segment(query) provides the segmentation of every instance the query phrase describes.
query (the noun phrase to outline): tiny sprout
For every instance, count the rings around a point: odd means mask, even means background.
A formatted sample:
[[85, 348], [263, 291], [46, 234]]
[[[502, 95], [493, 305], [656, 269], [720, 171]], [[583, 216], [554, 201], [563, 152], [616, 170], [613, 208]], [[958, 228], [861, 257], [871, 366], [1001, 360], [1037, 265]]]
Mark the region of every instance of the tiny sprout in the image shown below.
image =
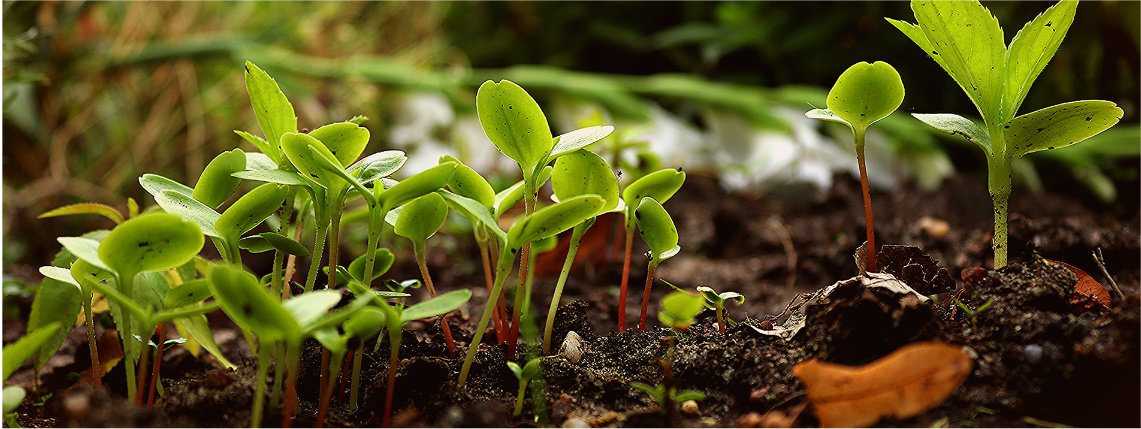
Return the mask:
[[541, 358], [534, 358], [527, 363], [524, 367], [520, 367], [516, 362], [506, 362], [509, 368], [519, 381], [519, 388], [515, 405], [513, 416], [517, 416], [521, 414], [522, 408], [527, 386], [529, 385], [530, 381], [540, 374], [541, 370]]
[[677, 254], [681, 250], [677, 244], [679, 239], [676, 227], [668, 213], [654, 198], [646, 196], [642, 198], [635, 211], [635, 215], [639, 231], [643, 239], [650, 247], [647, 277], [640, 315], [639, 329], [644, 331], [645, 329], [650, 290], [655, 277], [656, 268], [663, 261]]
[[658, 314], [659, 320], [676, 331], [685, 331], [694, 322], [694, 318], [699, 314], [704, 307], [703, 299], [701, 295], [685, 291], [674, 291], [665, 296], [661, 302], [661, 307]]
[[838, 79], [828, 94], [827, 109], [815, 109], [806, 113], [807, 117], [846, 124], [853, 131], [865, 209], [868, 256], [866, 271], [876, 272], [875, 256], [876, 250], [874, 238], [873, 217], [864, 154], [864, 138], [866, 130], [870, 125], [891, 114], [902, 104], [905, 92], [900, 75], [889, 63], [878, 61], [872, 64], [860, 62], [849, 67]]
[[739, 304], [744, 302], [745, 297], [738, 293], [729, 291], [718, 294], [712, 288], [705, 286], [700, 286], [696, 288], [706, 300], [714, 304], [718, 320], [719, 333], [725, 333], [724, 303], [729, 300], [734, 300]]

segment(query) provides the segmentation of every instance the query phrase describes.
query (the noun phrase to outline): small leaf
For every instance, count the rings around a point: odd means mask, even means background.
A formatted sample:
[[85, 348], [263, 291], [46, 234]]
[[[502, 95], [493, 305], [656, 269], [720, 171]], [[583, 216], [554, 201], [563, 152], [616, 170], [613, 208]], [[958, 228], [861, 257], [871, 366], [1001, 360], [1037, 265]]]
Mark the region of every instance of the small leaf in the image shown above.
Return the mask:
[[614, 127], [609, 125], [602, 125], [583, 128], [566, 133], [557, 137], [550, 154], [547, 159], [549, 162], [565, 154], [572, 152], [590, 145], [608, 136], [614, 131]]
[[275, 212], [283, 204], [287, 194], [287, 189], [283, 186], [271, 183], [267, 183], [257, 187], [244, 195], [236, 201], [220, 215], [214, 226], [216, 231], [226, 237], [236, 238], [258, 225]]
[[[40, 268], [41, 273], [45, 274], [46, 278], [37, 287], [35, 297], [28, 315], [27, 329], [31, 331], [53, 324], [69, 328], [75, 324], [77, 315], [80, 313], [85, 296], [69, 269], [47, 266]], [[58, 329], [46, 340], [44, 349], [42, 353], [37, 353], [37, 363], [42, 366], [50, 359], [64, 342], [70, 329]]]
[[346, 171], [356, 174], [357, 178], [364, 183], [369, 183], [379, 178], [385, 177], [389, 176], [399, 170], [407, 161], [407, 157], [403, 151], [397, 150], [386, 150], [365, 157], [348, 167]]
[[309, 256], [310, 252], [300, 243], [290, 238], [283, 235], [271, 232], [264, 232], [259, 235], [271, 244], [276, 249], [284, 253], [304, 257]]
[[585, 194], [595, 194], [606, 200], [606, 204], [602, 207], [601, 212], [607, 212], [617, 207], [619, 200], [619, 192], [617, 178], [606, 162], [601, 157], [594, 153], [586, 150], [581, 150], [564, 155], [556, 160], [551, 177], [552, 188], [559, 200]]
[[384, 327], [386, 319], [383, 311], [375, 307], [365, 307], [354, 313], [343, 325], [345, 333], [351, 337], [362, 338], [369, 338], [375, 336]]
[[843, 124], [850, 127], [851, 125], [849, 122], [838, 116], [830, 110], [826, 109], [814, 109], [805, 113], [806, 118], [816, 119], [839, 123]]
[[679, 169], [663, 169], [643, 176], [626, 187], [622, 194], [622, 199], [632, 212], [644, 197], [649, 197], [660, 203], [665, 203], [683, 185], [685, 178], [685, 173]]
[[457, 165], [455, 172], [447, 185], [450, 190], [457, 195], [471, 199], [490, 208], [493, 207], [495, 200], [495, 191], [487, 181], [475, 171], [450, 155], [445, 155], [440, 158], [440, 164], [451, 162]]
[[523, 88], [508, 80], [497, 83], [488, 80], [481, 85], [477, 92], [476, 99], [477, 114], [484, 132], [495, 146], [504, 154], [518, 163], [525, 176], [531, 174], [535, 167], [551, 153], [553, 146], [553, 138], [545, 116], [537, 103]]
[[207, 280], [205, 278], [192, 280], [171, 288], [167, 293], [165, 297], [165, 308], [176, 308], [203, 301], [211, 296], [211, 294]]
[[201, 230], [193, 223], [184, 221], [178, 216], [166, 213], [151, 213], [128, 220], [114, 229], [100, 242], [98, 255], [108, 268], [121, 276], [150, 271], [158, 271], [177, 267], [191, 260], [202, 248], [204, 240]]
[[145, 174], [139, 178], [140, 185], [149, 193], [157, 198], [161, 191], [166, 190], [170, 190], [188, 197], [192, 197], [193, 189], [171, 179], [159, 175], [151, 174]]
[[1115, 125], [1123, 117], [1123, 110], [1117, 107], [1115, 103], [1102, 100], [1086, 100], [1058, 104], [1014, 118], [1004, 129], [1006, 140], [1010, 146], [1008, 157], [1013, 158], [1033, 152], [1067, 146], [1089, 138]]
[[103, 216], [118, 224], [123, 222], [123, 216], [114, 208], [104, 204], [92, 203], [80, 203], [60, 207], [41, 214], [36, 219], [40, 219], [67, 215], [82, 214], [95, 214]]
[[281, 139], [282, 149], [295, 168], [306, 178], [313, 181], [330, 190], [331, 194], [335, 194], [334, 190], [338, 191], [345, 188], [348, 184], [326, 169], [311, 150], [325, 153], [329, 158], [336, 159], [334, 155], [317, 139], [309, 135], [290, 132], [283, 135]]
[[246, 170], [257, 171], [265, 171], [278, 169], [277, 163], [267, 155], [261, 152], [246, 152]]
[[889, 115], [901, 105], [905, 91], [900, 75], [890, 64], [880, 61], [871, 64], [864, 62], [856, 63], [843, 72], [829, 92], [827, 100], [828, 110], [846, 121], [857, 132], [865, 130], [873, 123]]
[[282, 305], [293, 317], [297, 324], [303, 328], [308, 327], [319, 319], [324, 315], [340, 301], [340, 292], [331, 290], [323, 290], [319, 291], [314, 291], [296, 296], [284, 302]]
[[342, 122], [323, 126], [308, 133], [308, 135], [320, 141], [335, 157], [340, 163], [341, 168], [356, 161], [369, 141], [370, 135], [369, 130], [351, 122]]
[[264, 139], [244, 131], [234, 130], [235, 133], [253, 145], [261, 152], [265, 154], [269, 154], [273, 156], [280, 157], [282, 156], [279, 147], [271, 147], [268, 142]]
[[396, 234], [409, 239], [416, 243], [422, 243], [437, 232], [444, 223], [448, 214], [448, 207], [443, 198], [438, 194], [433, 192], [424, 195], [403, 205], [394, 230]]
[[414, 175], [383, 191], [379, 196], [379, 202], [384, 208], [389, 210], [403, 205], [419, 197], [437, 190], [446, 185], [454, 173], [457, 164], [448, 163], [432, 167]]
[[540, 240], [556, 235], [581, 223], [587, 219], [594, 216], [605, 202], [602, 198], [596, 195], [580, 195], [540, 209], [514, 224], [508, 232], [507, 247], [515, 249], [521, 248], [527, 243]]
[[920, 342], [907, 345], [882, 358], [861, 367], [854, 367], [822, 362], [812, 359], [793, 366], [793, 374], [803, 381], [810, 401], [822, 427], [864, 427], [875, 424], [884, 416], [902, 420], [915, 416], [943, 402], [971, 373], [972, 359], [959, 346], [934, 342]]
[[635, 217], [640, 235], [650, 248], [654, 258], [659, 261], [665, 259], [666, 253], [672, 251], [676, 253], [674, 249], [678, 244], [679, 239], [676, 227], [668, 213], [658, 202], [649, 197], [644, 197], [635, 210]]
[[275, 80], [251, 62], [247, 61], [245, 65], [245, 83], [255, 115], [266, 139], [269, 150], [261, 150], [279, 161], [282, 155], [278, 152], [279, 140], [283, 134], [297, 131], [297, 119], [292, 105], [280, 89]]
[[220, 153], [206, 166], [193, 190], [192, 197], [210, 207], [215, 209], [225, 202], [241, 183], [241, 179], [231, 176], [234, 173], [246, 170], [246, 157], [244, 152], [238, 148], [233, 150]]
[[183, 219], [191, 222], [198, 226], [203, 234], [218, 238], [224, 238], [214, 227], [220, 216], [216, 211], [189, 196], [170, 190], [164, 190], [155, 196], [156, 203], [167, 213], [176, 215]]
[[353, 260], [348, 267], [349, 274], [354, 278], [364, 283], [369, 283], [376, 278], [382, 275], [390, 269], [396, 259], [390, 250], [381, 248], [375, 251], [373, 271], [372, 275], [366, 279], [364, 275], [365, 264], [367, 255], [363, 255]]
[[308, 186], [309, 182], [307, 181], [297, 173], [291, 171], [281, 170], [246, 170], [248, 171], [237, 172], [233, 174], [234, 177], [248, 180], [252, 180], [285, 185], [291, 185]]
[[264, 344], [299, 335], [301, 328], [291, 314], [283, 307], [278, 298], [271, 296], [269, 292], [258, 284], [256, 277], [240, 268], [223, 265], [215, 265], [207, 274], [212, 295], [226, 313], [237, 325], [254, 333]]
[[440, 191], [440, 195], [443, 197], [450, 207], [473, 221], [482, 223], [491, 234], [495, 235], [503, 243], [506, 239], [506, 233], [498, 225], [489, 208], [472, 199], [449, 192], [445, 191]]
[[43, 326], [28, 333], [21, 338], [3, 347], [3, 371], [2, 378], [7, 380], [9, 376], [33, 355], [55, 333], [64, 326], [57, 322]]
[[971, 2], [915, 1], [911, 5], [919, 26], [929, 43], [928, 55], [943, 58], [939, 63], [962, 88], [985, 118], [1002, 121], [1012, 116], [1015, 112], [1007, 112], [1005, 118], [1000, 112], [1005, 79], [1006, 49], [1004, 35], [996, 18], [977, 1]]
[[685, 291], [675, 291], [670, 293], [661, 300], [661, 307], [658, 314], [659, 320], [668, 326], [678, 330], [683, 330], [688, 328], [692, 324], [694, 319], [704, 308], [704, 300], [701, 295]]
[[1015, 36], [1009, 46], [1006, 61], [1006, 70], [1005, 93], [1003, 97], [1004, 111], [1009, 115], [1015, 115], [1036, 78], [1043, 70], [1050, 60], [1054, 56], [1074, 19], [1078, 2], [1060, 1], [1027, 23]]
[[938, 130], [952, 135], [957, 134], [962, 136], [982, 149], [989, 159], [992, 155], [992, 150], [990, 137], [988, 132], [969, 119], [953, 114], [911, 114], [917, 119]]
[[347, 336], [343, 336], [339, 334], [335, 327], [325, 327], [327, 328], [317, 329], [311, 333], [312, 337], [318, 341], [323, 346], [330, 351], [334, 353], [335, 357], [347, 351]]
[[411, 306], [404, 309], [401, 315], [401, 322], [404, 323], [410, 321], [442, 315], [452, 311], [458, 308], [464, 304], [471, 298], [472, 294], [471, 290], [466, 289], [462, 289], [443, 294], [429, 300]]
[[237, 366], [230, 362], [221, 351], [214, 339], [205, 315], [200, 315], [202, 314], [179, 319], [178, 321], [186, 330], [190, 337], [209, 353], [217, 359], [220, 364], [229, 369], [233, 369]]
[[275, 248], [264, 238], [259, 235], [253, 235], [239, 239], [237, 244], [239, 249], [243, 249], [251, 253], [264, 253]]
[[65, 249], [77, 258], [106, 271], [110, 271], [106, 264], [100, 259], [98, 253], [99, 245], [99, 241], [83, 237], [58, 237], [57, 241], [61, 243]]

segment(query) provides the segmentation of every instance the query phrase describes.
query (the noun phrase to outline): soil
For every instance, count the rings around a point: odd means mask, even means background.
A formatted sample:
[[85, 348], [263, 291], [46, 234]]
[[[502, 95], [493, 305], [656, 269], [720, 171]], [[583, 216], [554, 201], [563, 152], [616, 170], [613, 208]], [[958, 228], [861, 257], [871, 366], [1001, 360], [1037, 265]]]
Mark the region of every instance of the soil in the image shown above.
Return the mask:
[[[506, 346], [494, 344], [494, 333], [486, 335], [466, 386], [457, 387], [456, 376], [487, 296], [476, 248], [464, 234], [441, 236], [428, 264], [440, 292], [469, 287], [475, 295], [459, 316], [448, 319], [462, 356], [450, 359], [439, 324], [418, 320], [405, 327], [396, 382], [394, 425], [418, 427], [526, 426], [597, 427], [707, 427], [820, 424], [793, 366], [810, 358], [852, 366], [870, 363], [909, 343], [935, 341], [963, 345], [974, 358], [967, 378], [945, 401], [911, 418], [880, 420], [878, 426], [1141, 426], [1137, 405], [1141, 400], [1141, 297], [1139, 290], [1141, 235], [1137, 205], [1099, 206], [1064, 195], [1015, 195], [1011, 202], [1011, 265], [999, 271], [980, 269], [991, 266], [991, 208], [984, 184], [972, 177], [954, 176], [936, 193], [907, 188], [873, 196], [880, 264], [917, 293], [899, 293], [863, 285], [853, 256], [865, 233], [858, 181], [839, 174], [832, 190], [823, 194], [753, 197], [724, 193], [714, 179], [691, 175], [681, 192], [665, 204], [679, 228], [682, 252], [659, 266], [657, 277], [685, 290], [703, 285], [746, 295], [745, 304], [726, 306], [733, 323], [720, 334], [713, 310], [706, 310], [686, 332], [676, 334], [656, 321], [657, 301], [672, 289], [659, 280], [653, 287], [647, 331], [637, 330], [645, 273], [645, 256], [634, 257], [624, 332], [617, 332], [617, 284], [623, 267], [613, 218], [600, 218], [580, 248], [581, 261], [570, 277], [556, 319], [554, 348], [577, 335], [581, 358], [565, 354], [542, 357], [545, 400], [533, 406], [530, 393], [521, 416], [511, 417], [519, 383], [507, 367]], [[35, 393], [21, 406], [19, 422], [25, 426], [249, 426], [255, 366], [251, 352], [233, 325], [218, 311], [210, 322], [227, 357], [241, 366], [228, 372], [207, 356], [196, 358], [180, 347], [169, 349], [163, 359], [164, 396], [151, 408], [138, 408], [124, 401], [122, 364], [104, 378], [106, 390], [96, 390], [67, 376], [89, 366], [82, 327], [75, 330], [40, 379], [39, 391], [53, 394], [43, 407], [34, 406]], [[363, 406], [354, 414], [340, 401], [330, 411], [328, 426], [378, 426], [384, 409], [388, 345], [366, 342]], [[311, 342], [304, 353], [296, 427], [315, 424], [320, 348]], [[538, 260], [533, 306], [542, 321], [563, 256], [555, 252]], [[630, 383], [671, 384], [679, 391], [694, 390], [706, 395], [696, 406], [663, 406]], [[1079, 276], [1054, 260], [1067, 262], [1107, 287], [1108, 306], [1088, 297], [1089, 290], [1075, 289]], [[401, 256], [387, 277], [418, 278], [420, 274], [410, 256]], [[770, 334], [775, 326], [788, 326], [793, 312], [803, 316], [804, 326], [789, 339]], [[1104, 266], [1123, 294], [1113, 291], [1091, 254], [1099, 247], [1104, 254]], [[11, 379], [29, 387], [32, 372], [25, 368]], [[271, 427], [281, 420], [269, 409], [262, 423]], [[839, 282], [826, 297], [818, 290]]]

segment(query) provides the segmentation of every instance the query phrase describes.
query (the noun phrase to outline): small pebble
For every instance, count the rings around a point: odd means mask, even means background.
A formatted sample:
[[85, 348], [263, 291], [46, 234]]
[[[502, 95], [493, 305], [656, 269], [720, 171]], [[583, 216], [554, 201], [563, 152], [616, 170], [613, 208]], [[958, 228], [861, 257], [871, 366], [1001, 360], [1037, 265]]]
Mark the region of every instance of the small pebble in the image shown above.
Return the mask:
[[938, 240], [946, 237], [950, 230], [950, 225], [946, 221], [928, 216], [923, 216], [917, 223], [918, 227], [931, 237]]
[[681, 411], [685, 414], [691, 416], [696, 416], [699, 412], [699, 408], [697, 402], [694, 400], [687, 400], [681, 404]]
[[758, 328], [762, 330], [772, 330], [774, 326], [773, 325], [772, 321], [768, 320], [763, 320], [758, 323]]
[[568, 419], [563, 423], [561, 427], [566, 428], [589, 428], [593, 427], [585, 420], [578, 417]]
[[750, 402], [759, 402], [763, 400], [765, 396], [769, 393], [769, 387], [761, 387], [750, 392], [749, 398]]
[[1044, 349], [1039, 345], [1035, 344], [1031, 344], [1024, 347], [1024, 356], [1027, 362], [1031, 364], [1035, 364], [1039, 362], [1043, 357]]
[[583, 341], [581, 336], [574, 331], [569, 331], [560, 347], [559, 354], [561, 356], [571, 363], [578, 363], [581, 359], [583, 355]]

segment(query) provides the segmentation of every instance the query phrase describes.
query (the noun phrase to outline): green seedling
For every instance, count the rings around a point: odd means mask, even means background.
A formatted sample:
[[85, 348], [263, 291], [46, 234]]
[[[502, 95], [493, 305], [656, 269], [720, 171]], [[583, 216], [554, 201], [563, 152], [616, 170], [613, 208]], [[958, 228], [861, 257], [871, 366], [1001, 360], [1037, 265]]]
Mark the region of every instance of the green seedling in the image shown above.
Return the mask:
[[635, 221], [635, 211], [644, 197], [649, 197], [660, 203], [664, 203], [678, 191], [685, 181], [685, 173], [679, 169], [662, 169], [646, 175], [633, 182], [624, 189], [622, 195], [622, 203], [616, 210], [622, 210], [624, 217], [625, 248], [623, 270], [620, 287], [618, 311], [618, 330], [622, 333], [625, 329], [625, 308], [629, 277]]
[[[498, 83], [488, 80], [481, 85], [477, 92], [476, 99], [477, 116], [486, 135], [499, 151], [516, 162], [521, 169], [523, 180], [524, 215], [528, 216], [536, 212], [538, 188], [546, 181], [540, 178], [541, 174], [549, 164], [561, 156], [587, 146], [604, 138], [614, 130], [612, 126], [598, 126], [579, 129], [553, 138], [545, 116], [538, 104], [524, 89], [510, 81], [504, 80]], [[523, 243], [519, 279], [519, 285], [524, 286], [527, 276], [525, 265], [529, 258], [530, 248], [529, 243]], [[517, 343], [519, 314], [514, 314], [508, 343], [512, 353]]]
[[700, 294], [679, 290], [668, 294], [661, 300], [658, 316], [659, 320], [671, 328], [670, 334], [667, 338], [667, 349], [665, 358], [659, 361], [663, 370], [663, 379], [661, 383], [655, 386], [635, 382], [630, 385], [649, 394], [659, 403], [662, 411], [666, 418], [667, 426], [673, 426], [674, 418], [674, 409], [676, 402], [680, 401], [704, 399], [704, 394], [694, 391], [677, 392], [672, 370], [677, 340], [680, 333], [686, 331], [704, 307], [704, 300]]
[[745, 297], [738, 293], [729, 291], [718, 293], [711, 288], [706, 286], [700, 286], [696, 288], [705, 300], [713, 304], [717, 315], [719, 332], [724, 334], [726, 323], [724, 312], [724, 303], [731, 300], [735, 300], [739, 305], [744, 302]]
[[[596, 195], [580, 195], [543, 208], [515, 223], [506, 234], [503, 244], [503, 250], [498, 261], [495, 282], [490, 297], [499, 296], [507, 277], [510, 273], [516, 257], [526, 244], [556, 235], [577, 225], [596, 214], [605, 203], [604, 199]], [[458, 384], [463, 387], [481, 340], [497, 301], [489, 298], [470, 345], [459, 376]]]
[[[316, 427], [323, 427], [327, 416], [331, 394], [335, 386], [336, 376], [340, 371], [342, 359], [351, 349], [349, 345], [350, 340], [355, 340], [358, 349], [363, 340], [377, 334], [385, 325], [385, 314], [380, 309], [373, 307], [365, 307], [351, 315], [342, 325], [343, 334], [337, 331], [336, 327], [327, 327], [314, 331], [313, 336], [332, 353], [331, 361], [333, 366], [330, 371], [334, 376], [321, 386], [319, 410]], [[354, 391], [359, 385], [359, 377], [354, 383]]]
[[551, 179], [555, 196], [560, 200], [580, 195], [592, 194], [601, 196], [605, 201], [599, 212], [573, 228], [567, 255], [558, 279], [547, 316], [543, 339], [543, 355], [550, 355], [554, 321], [563, 289], [582, 238], [599, 214], [614, 210], [620, 203], [617, 177], [600, 156], [587, 150], [578, 150], [559, 158], [555, 163]]
[[[390, 305], [374, 292], [359, 284], [350, 284], [350, 289], [359, 296], [369, 297], [373, 303], [381, 309], [385, 316], [386, 329], [389, 335], [390, 357], [388, 368], [388, 381], [384, 412], [381, 425], [388, 428], [391, 422], [396, 372], [399, 361], [399, 349], [402, 337], [402, 330], [405, 323], [415, 320], [434, 317], [446, 314], [457, 309], [469, 300], [472, 294], [471, 290], [459, 290], [447, 293], [408, 307], [401, 305]], [[473, 342], [473, 349], [478, 347], [478, 343]]]
[[670, 293], [662, 299], [661, 306], [658, 315], [660, 321], [671, 328], [676, 332], [682, 332], [687, 330], [694, 322], [695, 317], [701, 312], [704, 307], [703, 300], [705, 299], [700, 295], [685, 291], [675, 291]]
[[635, 211], [635, 216], [640, 234], [650, 248], [646, 283], [642, 303], [638, 330], [645, 331], [648, 305], [651, 287], [654, 280], [657, 266], [663, 261], [677, 254], [680, 250], [678, 233], [672, 219], [659, 202], [650, 197], [643, 197]]
[[1026, 24], [1006, 47], [1003, 31], [994, 16], [978, 2], [928, 2], [912, 1], [911, 6], [918, 24], [887, 19], [948, 73], [966, 93], [981, 115], [984, 124], [981, 128], [972, 120], [953, 114], [912, 114], [919, 120], [943, 132], [962, 135], [982, 149], [988, 161], [988, 188], [994, 204], [995, 231], [993, 244], [995, 269], [1007, 266], [1007, 224], [1008, 202], [1011, 191], [1011, 167], [1013, 160], [1029, 153], [1066, 146], [1082, 141], [1111, 127], [1120, 120], [1124, 112], [1112, 102], [1101, 100], [1088, 100], [1063, 103], [1018, 116], [1018, 110], [1036, 79], [1056, 52], [1073, 21], [1078, 2], [1061, 1]]
[[519, 381], [519, 388], [513, 414], [513, 416], [518, 416], [521, 414], [526, 391], [530, 381], [541, 373], [541, 358], [536, 358], [529, 361], [524, 367], [520, 367], [517, 363], [509, 361], [507, 364], [509, 368]]
[[876, 272], [875, 254], [877, 249], [875, 245], [871, 199], [865, 164], [864, 148], [866, 131], [869, 126], [894, 112], [902, 103], [905, 93], [901, 77], [891, 65], [885, 62], [879, 61], [872, 64], [861, 62], [854, 64], [841, 74], [828, 94], [827, 109], [815, 109], [806, 113], [807, 117], [846, 124], [853, 132], [865, 211], [867, 242], [867, 258], [866, 271]]
[[976, 325], [978, 315], [990, 308], [995, 303], [993, 299], [988, 301], [977, 308], [973, 309], [959, 301], [958, 297], [954, 298], [956, 306], [967, 314], [970, 319], [972, 327]]
[[[31, 359], [42, 348], [50, 342], [52, 336], [60, 330], [64, 325], [58, 322], [53, 322], [29, 332], [19, 339], [3, 347], [3, 368], [2, 379], [6, 381], [10, 375], [14, 372], [25, 362]], [[26, 396], [25, 390], [19, 386], [5, 386], [2, 393], [3, 405], [3, 412], [6, 424], [10, 427], [20, 427], [16, 421], [15, 412]]]
[[678, 392], [676, 387], [666, 389], [665, 384], [659, 384], [652, 386], [639, 382], [632, 382], [630, 386], [648, 394], [658, 403], [660, 408], [664, 410], [672, 403], [677, 403], [691, 400], [700, 401], [706, 398], [705, 394], [701, 392], [693, 390], [686, 390]]
[[[448, 206], [442, 196], [436, 193], [428, 193], [409, 202], [403, 206], [393, 229], [397, 235], [407, 238], [412, 242], [416, 259], [424, 282], [432, 298], [438, 297], [427, 267], [425, 251], [426, 241], [442, 227], [447, 217], [448, 211]], [[445, 314], [441, 322], [450, 357], [455, 357], [455, 346]]]

